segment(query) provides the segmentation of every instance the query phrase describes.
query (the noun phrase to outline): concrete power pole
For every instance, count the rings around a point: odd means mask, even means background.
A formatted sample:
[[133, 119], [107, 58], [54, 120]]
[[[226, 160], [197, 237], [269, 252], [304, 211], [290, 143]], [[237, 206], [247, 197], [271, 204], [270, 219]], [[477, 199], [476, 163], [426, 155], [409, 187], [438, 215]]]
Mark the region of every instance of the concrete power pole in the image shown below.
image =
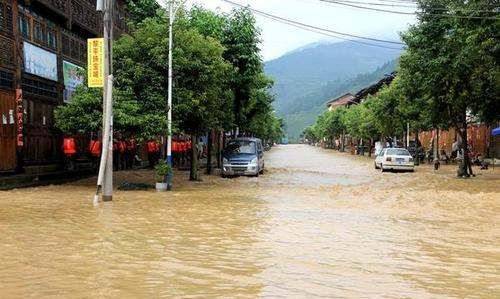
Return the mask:
[[[105, 79], [103, 90], [103, 138], [107, 138], [109, 142], [103, 142], [102, 145], [108, 145], [108, 149], [106, 152], [103, 148], [103, 154], [106, 154], [104, 174], [102, 180], [102, 201], [111, 201], [113, 193], [113, 102], [112, 98], [113, 88], [113, 69], [112, 65], [113, 57], [113, 18], [114, 0], [98, 0], [97, 9], [102, 10], [104, 15], [103, 20], [104, 54], [104, 81]], [[109, 129], [109, 133], [105, 131]], [[108, 121], [108, 126], [105, 125]]]

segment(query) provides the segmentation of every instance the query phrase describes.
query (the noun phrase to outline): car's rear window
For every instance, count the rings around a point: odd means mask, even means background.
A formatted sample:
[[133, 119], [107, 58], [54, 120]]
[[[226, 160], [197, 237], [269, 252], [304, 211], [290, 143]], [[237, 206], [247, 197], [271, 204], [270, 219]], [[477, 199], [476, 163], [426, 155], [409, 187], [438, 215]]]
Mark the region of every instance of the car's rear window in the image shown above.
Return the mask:
[[407, 149], [392, 148], [388, 148], [386, 154], [389, 155], [393, 155], [406, 156], [410, 156], [410, 154]]

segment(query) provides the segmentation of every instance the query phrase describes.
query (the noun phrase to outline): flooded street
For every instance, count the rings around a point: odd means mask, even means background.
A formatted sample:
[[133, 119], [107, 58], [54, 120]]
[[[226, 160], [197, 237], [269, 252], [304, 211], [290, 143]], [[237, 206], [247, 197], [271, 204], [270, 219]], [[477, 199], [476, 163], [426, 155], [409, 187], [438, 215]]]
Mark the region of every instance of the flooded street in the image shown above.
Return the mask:
[[[302, 145], [278, 146], [266, 154], [266, 174], [258, 178], [221, 179], [215, 176], [205, 177], [202, 183], [188, 183], [186, 172], [176, 176], [175, 192], [157, 193], [153, 191], [117, 191], [112, 202], [92, 206], [95, 178], [63, 185], [0, 192], [0, 298], [498, 298], [500, 285], [500, 169], [478, 172], [478, 178], [463, 180], [454, 178], [455, 166], [444, 167], [436, 174], [427, 166], [418, 167], [416, 173], [381, 173], [373, 168], [373, 160]], [[117, 181], [152, 182], [152, 174], [148, 170], [117, 174]]]

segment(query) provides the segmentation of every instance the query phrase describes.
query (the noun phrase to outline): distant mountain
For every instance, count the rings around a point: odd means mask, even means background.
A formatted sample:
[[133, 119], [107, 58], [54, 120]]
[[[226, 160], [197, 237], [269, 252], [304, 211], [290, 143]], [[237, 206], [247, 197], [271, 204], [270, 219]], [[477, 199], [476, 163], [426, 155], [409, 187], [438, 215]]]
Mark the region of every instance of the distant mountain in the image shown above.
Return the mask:
[[354, 92], [377, 80], [381, 76], [394, 70], [395, 66], [394, 60], [401, 55], [399, 51], [362, 45], [349, 42], [339, 43], [315, 43], [290, 52], [279, 58], [266, 62], [265, 72], [275, 80], [274, 91], [277, 97], [274, 104], [277, 112], [287, 122], [287, 131], [291, 140], [296, 139], [304, 127], [314, 122], [316, 116], [324, 110], [324, 103], [331, 98], [348, 91]]

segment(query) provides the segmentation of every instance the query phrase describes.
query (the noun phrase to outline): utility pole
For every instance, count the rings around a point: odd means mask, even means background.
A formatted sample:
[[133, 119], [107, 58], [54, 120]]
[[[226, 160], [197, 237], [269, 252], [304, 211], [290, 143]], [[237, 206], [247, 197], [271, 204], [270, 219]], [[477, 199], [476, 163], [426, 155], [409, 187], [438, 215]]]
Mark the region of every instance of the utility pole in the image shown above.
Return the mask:
[[104, 73], [103, 96], [103, 147], [107, 145], [107, 151], [103, 148], [101, 160], [101, 169], [99, 170], [98, 189], [101, 184], [103, 202], [112, 201], [113, 191], [113, 97], [113, 69], [112, 65], [113, 57], [113, 16], [114, 0], [97, 0], [97, 11], [103, 11], [103, 27], [104, 49]]
[[406, 138], [406, 147], [409, 148], [410, 142], [410, 126], [408, 121], [407, 123]]
[[172, 0], [168, 1], [169, 21], [169, 33], [168, 66], [168, 102], [167, 106], [168, 122], [167, 150], [167, 163], [171, 170], [167, 176], [167, 190], [172, 190], [172, 181], [173, 177], [172, 164], [172, 84], [173, 80], [172, 75], [172, 65], [173, 57], [172, 53], [173, 47], [173, 28], [174, 8], [174, 4]]

